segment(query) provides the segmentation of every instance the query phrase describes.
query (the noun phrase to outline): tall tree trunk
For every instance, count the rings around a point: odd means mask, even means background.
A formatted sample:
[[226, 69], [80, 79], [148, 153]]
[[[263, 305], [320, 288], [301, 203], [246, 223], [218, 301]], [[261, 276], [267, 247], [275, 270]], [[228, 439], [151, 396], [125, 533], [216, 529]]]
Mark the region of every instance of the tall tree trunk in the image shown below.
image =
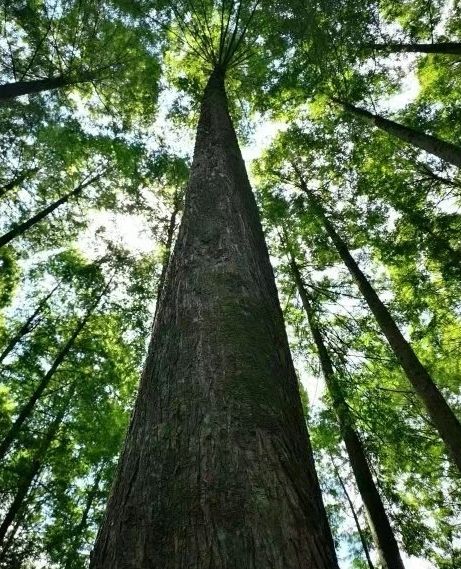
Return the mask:
[[29, 169], [24, 171], [19, 174], [14, 178], [7, 183], [0, 187], [0, 198], [2, 198], [9, 192], [23, 183], [23, 182], [34, 174], [38, 172], [39, 168]]
[[0, 526], [0, 545], [1, 545], [10, 527], [22, 508], [31, 487], [35, 479], [43, 467], [44, 459], [51, 444], [54, 440], [76, 389], [76, 384], [73, 384], [69, 390], [64, 403], [49, 427], [46, 433], [28, 467], [26, 467], [17, 489], [15, 496]]
[[109, 285], [106, 286], [89, 308], [84, 317], [80, 320], [69, 338], [57, 355], [49, 369], [38, 384], [28, 400], [19, 413], [15, 421], [6, 435], [0, 443], [0, 461], [4, 459], [12, 444], [16, 439], [20, 432], [24, 423], [30, 416], [37, 402], [45, 391], [56, 372], [74, 346], [75, 341], [83, 329], [102, 298], [108, 290]]
[[30, 332], [35, 324], [38, 317], [44, 310], [48, 301], [60, 285], [58, 284], [41, 300], [35, 310], [26, 320], [22, 325], [14, 336], [13, 336], [0, 354], [0, 363], [2, 363], [5, 359], [22, 339], [25, 336]]
[[87, 527], [89, 515], [99, 491], [99, 486], [103, 473], [104, 467], [104, 463], [98, 471], [91, 487], [86, 497], [85, 504], [80, 521], [74, 530], [71, 542], [71, 546], [68, 553], [66, 561], [64, 565], [64, 569], [70, 569], [77, 558], [79, 546], [81, 546], [82, 534]]
[[218, 68], [211, 74], [203, 98], [192, 166], [182, 222], [168, 269], [132, 421], [105, 516], [90, 563], [91, 569], [263, 569], [332, 569], [338, 566], [322, 501], [275, 284], [257, 210], [227, 106], [223, 72]]
[[326, 215], [324, 210], [317, 198], [308, 188], [303, 178], [299, 172], [301, 188], [306, 194], [311, 205], [322, 221], [326, 231], [334, 245], [339, 255], [350, 272], [388, 342], [411, 384], [424, 405], [434, 425], [442, 439], [445, 443], [456, 465], [461, 473], [461, 424], [437, 387], [428, 372], [420, 361], [410, 345], [403, 336], [393, 318], [352, 256], [345, 242], [336, 231]]
[[396, 53], [429, 53], [453, 55], [461, 55], [461, 43], [453, 42], [442, 42], [438, 43], [378, 43], [368, 44], [366, 47], [373, 49], [378, 50]]
[[440, 139], [432, 135], [427, 134], [372, 113], [368, 111], [336, 98], [331, 98], [334, 102], [342, 106], [347, 112], [365, 119], [366, 121], [396, 137], [431, 154], [459, 167], [461, 166], [461, 147], [455, 144]]
[[316, 346], [322, 370], [338, 421], [351, 465], [361, 497], [368, 512], [373, 535], [384, 569], [404, 569], [397, 542], [380, 496], [373, 479], [366, 455], [359, 436], [354, 427], [354, 421], [335, 374], [332, 362], [316, 319], [310, 300], [297, 264], [290, 251], [290, 260], [292, 273], [305, 311], [308, 319], [310, 330]]
[[8, 232], [0, 237], [0, 247], [3, 247], [15, 238], [25, 233], [29, 229], [41, 221], [61, 205], [69, 201], [69, 199], [78, 195], [88, 186], [96, 181], [100, 178], [101, 174], [98, 174], [75, 188], [48, 206], [26, 221], [15, 226]]
[[368, 546], [367, 540], [361, 527], [357, 512], [355, 511], [355, 507], [344, 482], [335, 463], [333, 461], [333, 457], [331, 457], [335, 471], [337, 477], [344, 494], [346, 498], [354, 520], [355, 525], [359, 534], [360, 539], [362, 546], [367, 562], [369, 569], [375, 569], [370, 554]]
[[34, 94], [40, 92], [58, 89], [70, 85], [91, 81], [95, 75], [86, 73], [79, 78], [63, 75], [41, 79], [25, 80], [0, 85], [0, 105], [10, 100], [18, 97], [22, 95]]
[[157, 289], [156, 312], [159, 305], [160, 298], [164, 284], [169, 261], [170, 260], [174, 234], [176, 228], [177, 218], [181, 205], [181, 203], [178, 190], [176, 190], [173, 201], [173, 209], [171, 213], [164, 245], [165, 249], [162, 261], [162, 268]]

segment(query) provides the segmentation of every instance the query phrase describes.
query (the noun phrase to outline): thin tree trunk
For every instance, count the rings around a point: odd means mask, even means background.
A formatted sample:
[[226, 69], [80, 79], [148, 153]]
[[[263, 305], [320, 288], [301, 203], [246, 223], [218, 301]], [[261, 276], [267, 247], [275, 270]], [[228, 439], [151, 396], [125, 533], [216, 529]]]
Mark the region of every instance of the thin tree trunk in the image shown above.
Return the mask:
[[415, 166], [425, 177], [435, 181], [455, 188], [459, 188], [461, 184], [455, 180], [449, 179], [439, 175], [430, 168], [427, 164], [419, 162], [415, 162]]
[[366, 121], [396, 137], [431, 154], [459, 167], [461, 166], [461, 147], [455, 144], [445, 141], [434, 136], [427, 134], [372, 113], [368, 111], [336, 98], [331, 98], [334, 102], [342, 106], [347, 112], [365, 119]]
[[227, 106], [223, 72], [218, 68], [211, 74], [203, 98], [192, 165], [180, 230], [168, 269], [132, 421], [105, 516], [90, 563], [91, 569], [262, 569], [334, 569], [338, 567], [317, 478], [273, 274], [257, 210]]
[[37, 167], [32, 169], [26, 170], [22, 172], [14, 178], [11, 181], [0, 187], [0, 198], [2, 198], [9, 192], [23, 183], [28, 178], [39, 170]]
[[15, 226], [8, 232], [0, 237], [0, 247], [3, 247], [15, 238], [25, 233], [29, 229], [38, 223], [64, 203], [68, 202], [70, 198], [74, 197], [82, 192], [87, 187], [99, 179], [102, 174], [99, 174], [80, 185], [57, 200], [26, 221]]
[[375, 569], [371, 558], [366, 538], [360, 524], [360, 522], [357, 514], [352, 500], [336, 465], [331, 457], [335, 471], [336, 475], [347, 500], [350, 509], [359, 535], [362, 546], [367, 562], [369, 569]]
[[171, 253], [173, 242], [174, 233], [176, 226], [178, 214], [180, 210], [180, 200], [178, 190], [176, 190], [173, 202], [173, 208], [168, 225], [166, 239], [164, 244], [165, 246], [165, 250], [162, 262], [162, 268], [157, 289], [156, 306], [156, 312], [159, 305], [160, 299], [164, 284]]
[[27, 513], [27, 501], [21, 509], [21, 511], [17, 516], [16, 514], [14, 524], [9, 533], [7, 539], [5, 539], [0, 553], [0, 563], [5, 562], [5, 557], [8, 552], [13, 544], [15, 537], [17, 533], [24, 521], [25, 516]]
[[310, 300], [297, 264], [290, 251], [290, 261], [292, 273], [305, 311], [308, 319], [310, 330], [316, 346], [322, 370], [338, 421], [351, 465], [361, 497], [368, 512], [373, 535], [384, 569], [404, 569], [396, 539], [382, 501], [373, 479], [366, 455], [359, 436], [354, 427], [354, 421], [334, 372], [333, 365], [315, 316]]
[[8, 531], [22, 507], [33, 482], [43, 466], [43, 462], [47, 452], [57, 433], [67, 410], [70, 402], [75, 392], [76, 385], [73, 384], [66, 397], [65, 402], [49, 427], [46, 434], [32, 460], [19, 483], [15, 496], [10, 506], [0, 527], [0, 544], [2, 543]]
[[0, 354], [0, 363], [2, 363], [5, 359], [22, 339], [25, 336], [30, 332], [38, 317], [42, 313], [45, 308], [48, 301], [60, 285], [58, 284], [40, 301], [36, 309], [26, 320], [19, 329], [17, 333], [12, 337], [6, 346]]
[[109, 284], [103, 290], [98, 296], [84, 316], [79, 322], [72, 334], [55, 358], [50, 368], [36, 387], [26, 404], [24, 405], [15, 421], [6, 435], [0, 443], [0, 461], [4, 459], [12, 444], [18, 436], [24, 423], [30, 416], [37, 402], [40, 398], [54, 376], [59, 367], [63, 362], [73, 347], [77, 338], [87, 323], [102, 298], [108, 290]]
[[311, 205], [322, 221], [325, 228], [339, 255], [350, 272], [388, 342], [411, 384], [424, 405], [434, 425], [442, 439], [445, 443], [456, 465], [461, 473], [461, 424], [437, 387], [428, 372], [420, 361], [410, 345], [403, 336], [393, 318], [350, 253], [345, 241], [339, 236], [316, 197], [308, 188], [304, 180], [298, 171], [301, 187], [306, 194]]
[[93, 74], [86, 74], [79, 78], [66, 76], [64, 75], [41, 79], [27, 80], [19, 81], [0, 85], [0, 105], [10, 100], [18, 97], [22, 95], [27, 95], [57, 89], [71, 85], [90, 81], [94, 78]]
[[384, 43], [386, 44], [374, 43], [366, 46], [372, 49], [396, 53], [429, 53], [453, 55], [461, 55], [461, 43], [453, 42], [441, 42], [439, 43]]
[[73, 537], [71, 547], [64, 566], [64, 569], [71, 569], [73, 563], [76, 559], [77, 552], [81, 543], [82, 532], [86, 529], [90, 512], [93, 506], [94, 501], [99, 491], [99, 485], [102, 477], [104, 465], [102, 465], [98, 472], [90, 489], [87, 495], [83, 512], [79, 523], [73, 532]]

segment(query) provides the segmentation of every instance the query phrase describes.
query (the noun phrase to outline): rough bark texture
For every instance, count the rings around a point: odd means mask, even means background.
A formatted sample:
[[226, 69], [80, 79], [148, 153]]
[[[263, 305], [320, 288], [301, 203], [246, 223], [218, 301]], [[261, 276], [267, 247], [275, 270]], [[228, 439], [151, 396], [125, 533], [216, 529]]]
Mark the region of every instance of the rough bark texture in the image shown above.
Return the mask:
[[445, 443], [456, 465], [461, 473], [461, 425], [458, 419], [435, 384], [432, 378], [400, 331], [392, 316], [350, 253], [345, 241], [340, 237], [326, 215], [324, 210], [313, 193], [309, 191], [302, 177], [300, 183], [312, 206], [318, 213], [330, 238], [335, 246], [341, 258], [352, 276], [375, 318], [378, 324], [416, 393], [420, 398], [441, 438]]
[[256, 207], [228, 111], [223, 76], [217, 69], [211, 76], [204, 94], [193, 161], [182, 222], [168, 270], [134, 413], [104, 521], [97, 540], [90, 565], [92, 569], [330, 569], [338, 567], [322, 502], [273, 275]]
[[354, 115], [359, 116], [390, 134], [399, 138], [404, 141], [461, 168], [461, 147], [452, 143], [442, 140], [436, 137], [419, 131], [383, 117], [372, 113], [364, 109], [355, 106], [347, 102], [336, 99], [332, 99], [338, 103], [347, 111]]
[[100, 173], [86, 182], [82, 183], [74, 189], [63, 196], [24, 222], [16, 225], [8, 232], [0, 237], [0, 247], [4, 246], [17, 237], [25, 233], [29, 229], [41, 221], [60, 206], [79, 194], [88, 186], [100, 178]]
[[431, 53], [453, 55], [461, 55], [461, 43], [453, 42], [442, 42], [440, 43], [397, 43], [375, 44], [370, 44], [370, 47], [374, 49], [379, 50], [397, 53]]
[[384, 569], [404, 569], [397, 542], [380, 496], [373, 479], [366, 455], [359, 436], [354, 427], [354, 421], [335, 375], [333, 365], [314, 314], [311, 303], [298, 267], [293, 257], [291, 257], [291, 268], [309, 324], [312, 336], [317, 349], [322, 370], [328, 390], [332, 399], [334, 409], [359, 491], [368, 514], [372, 533], [382, 565]]

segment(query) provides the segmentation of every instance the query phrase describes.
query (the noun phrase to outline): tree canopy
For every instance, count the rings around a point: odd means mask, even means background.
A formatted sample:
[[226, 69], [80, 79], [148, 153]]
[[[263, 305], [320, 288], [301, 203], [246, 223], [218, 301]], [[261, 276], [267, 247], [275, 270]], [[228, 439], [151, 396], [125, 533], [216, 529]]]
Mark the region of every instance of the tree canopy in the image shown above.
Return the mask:
[[[153, 320], [180, 223], [192, 158], [194, 134], [203, 90], [213, 70], [225, 71], [229, 105], [256, 195], [299, 381], [319, 479], [341, 568], [380, 567], [380, 549], [351, 462], [344, 430], [353, 428], [403, 560], [438, 569], [457, 568], [461, 563], [461, 510], [459, 424], [461, 413], [461, 120], [461, 15], [459, 3], [439, 0], [310, 0], [178, 0], [26, 0], [2, 3], [0, 25], [0, 339], [0, 567], [78, 569], [86, 567], [107, 500], [131, 412]], [[425, 372], [436, 390], [426, 398], [417, 381]], [[407, 366], [402, 346], [415, 358]], [[395, 328], [385, 327], [386, 313]]]

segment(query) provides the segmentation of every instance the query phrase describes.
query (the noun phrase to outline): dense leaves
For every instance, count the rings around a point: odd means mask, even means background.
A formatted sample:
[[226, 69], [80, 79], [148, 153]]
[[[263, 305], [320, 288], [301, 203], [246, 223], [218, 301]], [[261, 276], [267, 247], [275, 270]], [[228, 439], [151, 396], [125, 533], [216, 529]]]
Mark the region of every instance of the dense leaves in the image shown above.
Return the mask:
[[[442, 569], [460, 566], [460, 476], [429, 417], [326, 232], [320, 215], [300, 185], [300, 175], [317, 199], [456, 415], [460, 417], [461, 181], [457, 165], [461, 159], [460, 7], [458, 2], [366, 0], [261, 2], [235, 1], [24, 0], [2, 3], [0, 53], [0, 443], [4, 455], [0, 470], [0, 567], [19, 568], [42, 566], [70, 569], [85, 567], [100, 522], [129, 417], [158, 296], [161, 291], [180, 218], [199, 101], [207, 77], [215, 66], [226, 68], [231, 111], [248, 156], [255, 157], [252, 174], [300, 380], [305, 387], [304, 402], [321, 484], [342, 567], [379, 565], [376, 545], [351, 469], [331, 394], [326, 390], [313, 337], [294, 280], [289, 252], [298, 264], [343, 395], [404, 559]], [[399, 125], [398, 131], [353, 110], [352, 106]], [[455, 161], [439, 150], [444, 143], [450, 145]], [[431, 147], [420, 136], [431, 137]]]

